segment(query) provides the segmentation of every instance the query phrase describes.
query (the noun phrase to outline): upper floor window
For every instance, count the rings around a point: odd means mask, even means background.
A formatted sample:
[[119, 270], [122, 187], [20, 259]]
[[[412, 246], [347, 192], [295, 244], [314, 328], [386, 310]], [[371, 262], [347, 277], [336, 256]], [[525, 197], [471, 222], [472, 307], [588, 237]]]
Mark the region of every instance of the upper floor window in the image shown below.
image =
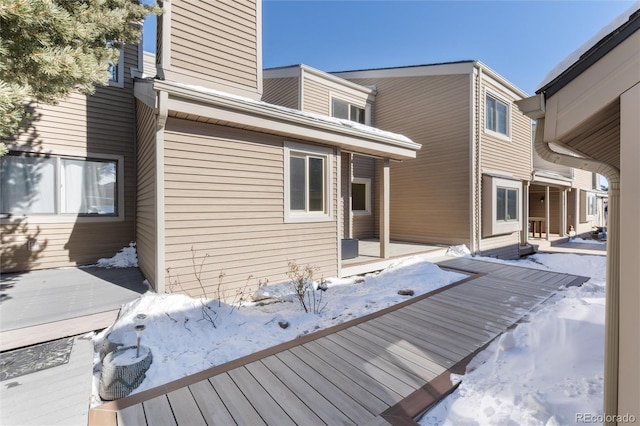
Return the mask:
[[124, 48], [121, 48], [120, 51], [119, 58], [117, 63], [110, 62], [108, 71], [109, 73], [109, 86], [112, 86], [122, 88], [124, 87]]
[[285, 222], [308, 221], [318, 221], [331, 220], [331, 158], [332, 152], [331, 148], [308, 146], [295, 143], [285, 143]]
[[331, 116], [338, 118], [345, 119], [363, 124], [365, 124], [366, 120], [366, 112], [365, 108], [361, 108], [343, 101], [332, 99], [331, 112]]
[[485, 116], [485, 127], [486, 129], [502, 135], [509, 136], [509, 105], [505, 102], [492, 95], [488, 94], [486, 95]]
[[118, 216], [118, 160], [44, 156], [26, 154], [20, 155], [11, 154], [0, 158], [0, 183], [2, 190], [0, 197], [0, 214], [4, 216], [56, 215], [95, 216]]

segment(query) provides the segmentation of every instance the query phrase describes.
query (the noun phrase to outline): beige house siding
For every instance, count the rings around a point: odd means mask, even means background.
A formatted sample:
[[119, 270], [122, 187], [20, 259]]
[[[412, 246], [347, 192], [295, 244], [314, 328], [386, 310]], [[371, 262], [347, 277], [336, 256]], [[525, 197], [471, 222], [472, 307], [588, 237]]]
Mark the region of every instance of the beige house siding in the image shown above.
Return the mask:
[[303, 93], [302, 110], [324, 115], [331, 116], [331, 102], [332, 96], [338, 99], [349, 102], [351, 104], [361, 108], [365, 108], [367, 104], [367, 97], [364, 93], [360, 96], [355, 95], [351, 92], [326, 84], [316, 77], [307, 75], [307, 73], [303, 73]]
[[262, 101], [294, 109], [299, 109], [299, 78], [295, 77], [287, 77], [283, 78], [278, 78], [264, 79], [263, 86], [263, 92]]
[[[135, 201], [135, 130], [133, 84], [128, 71], [132, 67], [137, 68], [137, 46], [126, 46], [124, 62], [124, 88], [112, 87], [98, 87], [95, 94], [89, 97], [74, 93], [57, 105], [35, 105], [35, 117], [26, 131], [17, 135], [16, 139], [6, 141], [10, 148], [29, 152], [84, 157], [93, 154], [102, 154], [122, 156], [124, 162], [122, 179], [124, 183], [124, 203], [118, 207], [124, 210], [124, 220], [113, 218], [101, 218], [91, 219], [70, 217], [69, 222], [60, 223], [63, 219], [59, 216], [50, 216], [51, 223], [46, 216], [21, 220], [15, 217], [11, 222], [3, 221], [0, 225], [2, 248], [0, 268], [3, 272], [92, 264], [100, 258], [112, 256], [134, 239]], [[30, 240], [36, 240], [40, 248], [30, 251], [28, 245]]]
[[167, 74], [168, 79], [199, 84], [208, 87], [244, 90], [259, 94], [261, 83], [261, 70], [259, 46], [258, 0], [236, 0], [213, 2], [198, 0], [178, 0], [171, 3], [171, 42], [170, 46], [171, 64]]
[[[482, 130], [481, 141], [481, 166], [484, 171], [491, 171], [509, 174], [518, 179], [525, 180], [531, 180], [532, 150], [532, 142], [531, 119], [522, 114], [514, 102], [515, 99], [497, 85], [492, 84], [485, 79], [482, 85], [480, 112], [481, 110], [480, 125]], [[510, 126], [511, 140], [507, 141], [485, 130], [485, 96], [486, 92], [493, 94], [499, 98], [510, 102]]]
[[[282, 138], [259, 133], [171, 118], [167, 122], [165, 137], [165, 231], [166, 263], [172, 277], [166, 284], [169, 291], [185, 291], [193, 296], [202, 294], [193, 271], [191, 248], [195, 249], [195, 262], [199, 265], [206, 254], [201, 278], [208, 295], [216, 297], [218, 278], [223, 273], [224, 298], [231, 299], [249, 283], [245, 296], [257, 287], [258, 280], [273, 282], [286, 280], [287, 262], [294, 259], [300, 265], [310, 264], [317, 267], [316, 276], [336, 276], [338, 271], [338, 224], [337, 173], [339, 157], [333, 159], [333, 220], [325, 222], [297, 223], [284, 223], [284, 154]], [[174, 283], [178, 277], [181, 288]]]
[[503, 259], [515, 259], [519, 258], [519, 234], [517, 231], [516, 233], [508, 234], [500, 236], [482, 239], [480, 243], [480, 255], [488, 257], [493, 257]]
[[470, 77], [466, 75], [441, 76], [355, 79], [356, 83], [367, 86], [375, 85], [377, 90], [375, 121], [376, 127], [406, 135], [423, 146], [414, 159], [392, 164], [390, 173], [391, 227], [391, 239], [427, 243], [470, 244], [469, 218], [470, 200], [469, 176], [470, 124]]
[[157, 283], [156, 270], [157, 225], [156, 204], [156, 128], [157, 120], [153, 109], [137, 100], [136, 109], [138, 127], [137, 160], [137, 194], [136, 225], [136, 238], [139, 266], [145, 277], [152, 283]]

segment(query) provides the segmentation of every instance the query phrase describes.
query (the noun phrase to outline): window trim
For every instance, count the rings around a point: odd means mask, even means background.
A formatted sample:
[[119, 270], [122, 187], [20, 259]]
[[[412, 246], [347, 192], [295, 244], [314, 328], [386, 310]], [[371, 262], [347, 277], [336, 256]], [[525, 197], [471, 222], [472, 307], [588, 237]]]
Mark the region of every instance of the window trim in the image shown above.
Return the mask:
[[[284, 155], [284, 223], [319, 222], [333, 221], [333, 152], [333, 148], [320, 146], [308, 145], [295, 142], [285, 141], [283, 149]], [[312, 211], [295, 211], [290, 209], [290, 159], [297, 156], [314, 157], [321, 157], [325, 160], [324, 165], [324, 211], [320, 212]]]
[[[484, 100], [484, 119], [483, 128], [485, 133], [494, 137], [508, 141], [512, 140], [511, 130], [512, 128], [511, 121], [512, 123], [512, 116], [511, 111], [512, 107], [512, 103], [504, 97], [499, 95], [493, 91], [485, 87]], [[502, 133], [496, 130], [491, 129], [487, 127], [487, 97], [493, 98], [494, 100], [503, 104], [506, 106], [507, 113], [506, 116], [506, 133]]]
[[124, 61], [124, 45], [119, 50], [119, 58], [117, 64], [111, 64], [116, 67], [117, 77], [116, 81], [110, 78], [107, 84], [111, 87], [124, 88], [124, 70], [125, 66]]
[[[103, 215], [83, 215], [72, 213], [36, 214], [28, 215], [8, 215], [0, 213], [0, 224], [11, 224], [16, 223], [31, 224], [66, 223], [89, 222], [120, 222], [125, 220], [125, 203], [124, 190], [125, 186], [124, 159], [124, 155], [117, 155], [87, 152], [79, 152], [68, 150], [63, 150], [52, 152], [38, 153], [30, 151], [21, 147], [10, 147], [10, 151], [25, 154], [31, 154], [37, 156], [47, 156], [56, 158], [56, 172], [55, 178], [59, 188], [59, 178], [61, 159], [99, 160], [116, 161], [116, 168], [117, 214]], [[56, 192], [56, 207], [60, 212], [60, 194]]]
[[353, 210], [353, 197], [351, 200], [351, 210], [354, 216], [364, 216], [372, 214], [371, 205], [371, 178], [362, 178], [354, 177], [351, 182], [351, 184], [365, 184], [365, 210]]
[[[591, 191], [584, 190], [580, 190], [580, 222], [584, 223], [596, 220], [598, 213], [598, 209], [596, 193]], [[593, 214], [589, 214], [590, 199], [593, 200]]]
[[[522, 182], [518, 180], [508, 178], [489, 175], [485, 174], [483, 177], [483, 182], [482, 211], [483, 237], [487, 237], [512, 233], [521, 231], [522, 227], [523, 209], [523, 204], [522, 200], [523, 192]], [[516, 190], [517, 198], [517, 218], [509, 220], [497, 220], [497, 194], [498, 188], [510, 190]]]

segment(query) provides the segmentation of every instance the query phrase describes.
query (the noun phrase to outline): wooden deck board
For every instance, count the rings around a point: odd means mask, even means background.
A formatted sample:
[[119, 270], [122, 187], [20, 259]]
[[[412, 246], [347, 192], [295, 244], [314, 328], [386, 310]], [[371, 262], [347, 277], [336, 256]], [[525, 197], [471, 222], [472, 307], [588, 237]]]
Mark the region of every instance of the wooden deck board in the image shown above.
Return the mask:
[[242, 425], [242, 424], [261, 425], [266, 424], [264, 421], [234, 382], [227, 372], [208, 379], [211, 383], [237, 424]]
[[278, 377], [261, 362], [257, 361], [246, 365], [246, 368], [259, 383], [270, 383], [265, 389], [269, 394], [282, 408], [293, 421], [295, 424], [316, 425], [321, 425], [325, 424], [302, 400], [283, 383], [282, 383]]
[[444, 368], [430, 359], [425, 351], [421, 350], [414, 346], [407, 348], [402, 346], [396, 342], [389, 342], [358, 327], [353, 327], [341, 332], [353, 342], [362, 346], [367, 342], [375, 344], [381, 349], [380, 355], [389, 361], [394, 361], [405, 360], [418, 368], [416, 371], [420, 372], [422, 378], [430, 380], [443, 372]]
[[177, 424], [198, 426], [207, 424], [200, 411], [188, 387], [178, 389], [167, 394], [168, 399], [175, 417], [176, 422]]
[[229, 424], [310, 425], [371, 424], [415, 424], [404, 412], [419, 413], [424, 395], [430, 395], [431, 402], [452, 390], [448, 373], [462, 371], [474, 354], [562, 287], [584, 281], [584, 277], [463, 258], [444, 261], [443, 266], [479, 273], [465, 281], [354, 322], [340, 325], [319, 334], [278, 348], [216, 370], [212, 377], [184, 386], [184, 379], [177, 388], [163, 387], [168, 392], [140, 403], [116, 410], [118, 424]]
[[264, 389], [259, 381], [257, 381], [245, 367], [241, 367], [229, 371], [229, 375], [247, 399], [250, 402], [261, 417], [267, 424], [292, 425], [296, 425], [293, 421], [287, 414]]
[[367, 362], [367, 360], [357, 356], [336, 343], [328, 339], [323, 339], [316, 342], [322, 347], [332, 352], [344, 360], [352, 365], [354, 369], [358, 369], [364, 372], [403, 397], [412, 392], [413, 387], [407, 384], [385, 370], [373, 364]]
[[290, 367], [274, 355], [264, 359], [262, 363], [276, 375], [291, 391], [297, 395], [304, 396], [305, 404], [324, 422], [329, 425], [343, 425], [352, 424], [352, 421], [344, 414], [333, 406], [325, 397], [289, 368]]
[[233, 417], [229, 412], [210, 382], [209, 380], [203, 380], [190, 386], [189, 387], [196, 403], [198, 406], [207, 424], [231, 425], [235, 424]]
[[136, 426], [146, 424], [145, 414], [143, 408], [141, 404], [140, 404], [122, 409], [117, 412], [117, 421], [119, 425], [126, 426]]
[[333, 366], [337, 370], [351, 378], [364, 387], [375, 396], [390, 406], [400, 401], [402, 396], [368, 374], [348, 363], [338, 356], [315, 342], [309, 342], [303, 346]]
[[166, 394], [158, 397], [148, 400], [142, 403], [144, 410], [146, 421], [148, 425], [165, 425], [172, 426], [177, 425]]

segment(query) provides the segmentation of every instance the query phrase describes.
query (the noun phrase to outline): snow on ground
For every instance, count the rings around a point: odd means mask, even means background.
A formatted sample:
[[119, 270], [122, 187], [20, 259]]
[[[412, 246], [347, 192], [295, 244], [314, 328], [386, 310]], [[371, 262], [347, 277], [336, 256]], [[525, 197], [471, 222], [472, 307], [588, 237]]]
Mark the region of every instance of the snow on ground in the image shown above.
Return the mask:
[[[129, 346], [136, 344], [135, 325], [146, 325], [141, 334], [141, 345], [151, 348], [153, 361], [144, 381], [133, 393], [140, 392], [278, 344], [312, 332], [368, 314], [406, 300], [407, 296], [398, 295], [399, 290], [413, 290], [415, 296], [426, 293], [464, 278], [466, 275], [442, 270], [437, 266], [415, 256], [393, 264], [380, 273], [354, 279], [327, 279], [327, 291], [315, 291], [319, 314], [305, 312], [293, 294], [292, 286], [272, 285], [262, 289], [262, 293], [279, 297], [284, 302], [268, 304], [255, 303], [247, 306], [235, 307], [210, 299], [199, 299], [177, 294], [157, 294], [149, 292], [123, 307], [119, 318], [111, 327], [94, 337], [96, 373], [94, 377], [93, 405], [99, 404], [98, 389], [100, 374], [100, 361], [99, 354], [104, 338]], [[279, 325], [285, 322], [289, 324], [286, 329]]]
[[491, 425], [514, 424], [543, 425], [572, 424], [580, 423], [579, 415], [602, 415], [604, 346], [605, 291], [605, 257], [559, 253], [555, 254], [537, 254], [515, 263], [556, 271], [592, 277], [580, 288], [569, 288], [560, 292], [516, 328], [500, 337], [474, 359], [463, 376], [453, 376], [452, 380], [461, 381], [460, 387], [421, 418], [420, 425]]
[[98, 260], [96, 266], [108, 268], [119, 268], [136, 267], [138, 266], [137, 259], [136, 243], [131, 242], [128, 247], [123, 248], [119, 253], [110, 258], [102, 258]]
[[[516, 424], [547, 425], [576, 423], [576, 413], [601, 415], [603, 379], [605, 257], [562, 253], [540, 253], [518, 261], [501, 261], [485, 258], [481, 259], [592, 277], [583, 287], [562, 290], [514, 329], [498, 339], [476, 357], [465, 375], [451, 378], [462, 382], [459, 388], [422, 418], [421, 425], [453, 425]], [[105, 337], [128, 346], [136, 344], [135, 324], [147, 326], [141, 334], [141, 345], [151, 348], [153, 361], [144, 381], [134, 393], [160, 385], [318, 330], [388, 307], [407, 299], [398, 295], [398, 290], [409, 289], [420, 295], [461, 279], [465, 276], [442, 270], [435, 265], [415, 257], [394, 264], [380, 273], [352, 279], [328, 279], [326, 292], [317, 291], [319, 314], [305, 313], [296, 299], [291, 286], [282, 284], [263, 287], [262, 296], [277, 297], [282, 302], [270, 304], [257, 303], [236, 307], [213, 300], [191, 298], [183, 295], [147, 293], [122, 308], [120, 318], [110, 328], [95, 336], [96, 364], [92, 405], [100, 404], [97, 390], [100, 376], [99, 350]], [[464, 248], [454, 248], [451, 254], [466, 255]]]

